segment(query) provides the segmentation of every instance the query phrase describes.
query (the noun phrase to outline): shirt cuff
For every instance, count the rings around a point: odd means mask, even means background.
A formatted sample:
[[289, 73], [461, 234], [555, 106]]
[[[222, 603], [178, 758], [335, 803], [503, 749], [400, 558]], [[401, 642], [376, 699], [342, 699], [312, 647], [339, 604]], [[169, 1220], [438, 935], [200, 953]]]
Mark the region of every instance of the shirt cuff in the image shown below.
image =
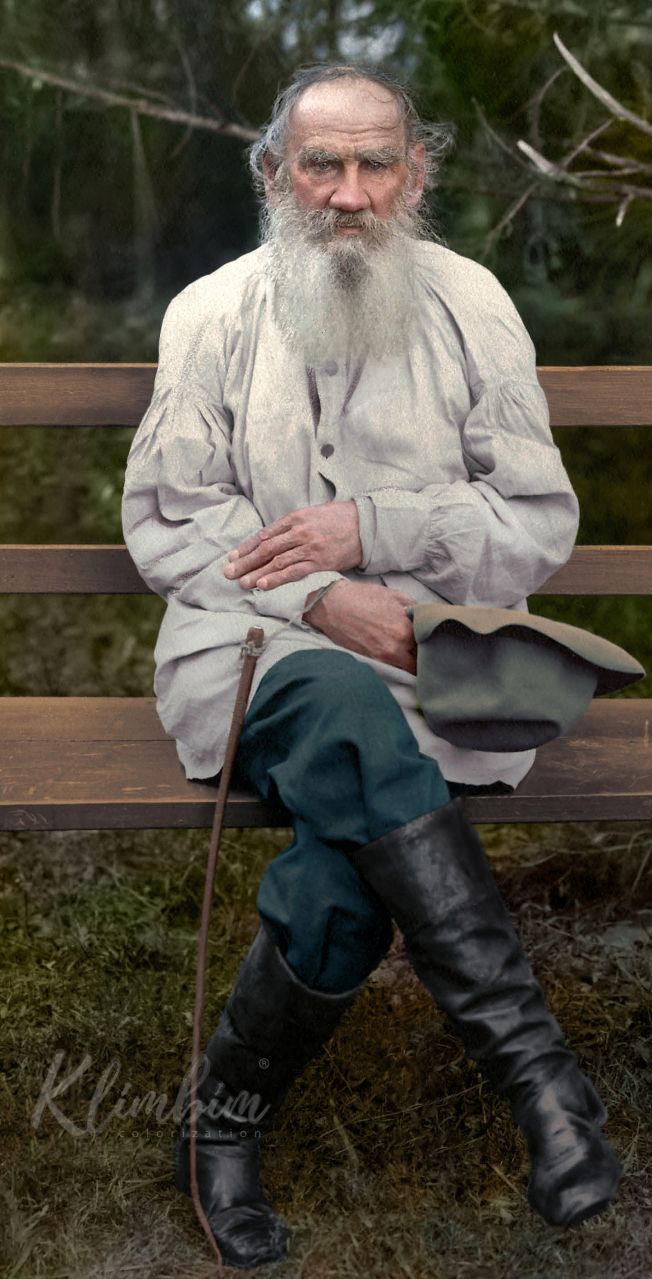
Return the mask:
[[334, 569], [310, 573], [298, 581], [286, 583], [267, 590], [255, 586], [250, 592], [252, 601], [259, 614], [288, 620], [295, 614], [304, 611], [308, 594], [332, 582], [341, 579], [344, 575]]
[[354, 496], [354, 499], [358, 513], [358, 527], [362, 550], [362, 556], [359, 568], [364, 571], [368, 568], [377, 534], [375, 508], [372, 498], [368, 495]]
[[371, 575], [394, 571], [406, 572], [423, 566], [428, 545], [431, 539], [432, 497], [401, 489], [383, 489], [354, 497], [358, 509], [360, 537], [363, 553], [360, 568]]

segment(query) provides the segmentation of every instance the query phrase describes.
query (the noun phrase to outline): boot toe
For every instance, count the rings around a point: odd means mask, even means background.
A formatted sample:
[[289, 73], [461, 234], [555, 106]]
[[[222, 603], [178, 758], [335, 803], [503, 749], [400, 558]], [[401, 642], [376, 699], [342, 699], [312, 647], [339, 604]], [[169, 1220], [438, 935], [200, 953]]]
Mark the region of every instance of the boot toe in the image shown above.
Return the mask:
[[287, 1256], [290, 1232], [286, 1224], [267, 1203], [262, 1202], [205, 1210], [206, 1216], [225, 1263], [238, 1268], [248, 1268], [282, 1260]]
[[[215, 1137], [197, 1145], [197, 1172], [199, 1199], [211, 1230], [225, 1262], [233, 1267], [249, 1268], [280, 1260], [287, 1256], [290, 1233], [287, 1225], [265, 1198], [259, 1174], [259, 1140], [237, 1141], [220, 1140]], [[189, 1137], [185, 1126], [174, 1148], [174, 1185], [191, 1198]]]
[[568, 1228], [577, 1225], [604, 1210], [616, 1195], [623, 1172], [622, 1166], [601, 1134], [596, 1134], [581, 1158], [563, 1169], [558, 1165], [545, 1164], [534, 1169], [528, 1185], [528, 1202], [550, 1225]]

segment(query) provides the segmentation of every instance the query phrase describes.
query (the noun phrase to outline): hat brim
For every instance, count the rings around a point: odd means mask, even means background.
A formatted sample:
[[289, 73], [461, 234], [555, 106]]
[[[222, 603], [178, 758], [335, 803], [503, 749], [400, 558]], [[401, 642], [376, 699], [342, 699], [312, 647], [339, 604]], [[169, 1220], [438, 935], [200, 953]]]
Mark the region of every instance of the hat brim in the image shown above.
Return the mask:
[[432, 602], [407, 606], [405, 611], [412, 621], [415, 638], [419, 643], [427, 640], [442, 623], [453, 620], [478, 635], [489, 635], [503, 630], [535, 641], [540, 637], [570, 651], [590, 664], [596, 670], [597, 680], [594, 696], [600, 696], [620, 689], [645, 677], [645, 668], [623, 648], [602, 637], [575, 626], [518, 610], [482, 606], [443, 604]]

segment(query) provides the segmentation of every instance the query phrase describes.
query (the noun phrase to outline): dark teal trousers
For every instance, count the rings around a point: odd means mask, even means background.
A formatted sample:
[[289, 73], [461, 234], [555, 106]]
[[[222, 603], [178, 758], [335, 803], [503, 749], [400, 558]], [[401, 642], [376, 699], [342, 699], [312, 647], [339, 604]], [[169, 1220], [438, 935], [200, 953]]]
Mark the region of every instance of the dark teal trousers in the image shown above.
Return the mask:
[[305, 984], [323, 991], [345, 991], [364, 981], [380, 962], [392, 942], [393, 926], [391, 915], [352, 865], [345, 850], [361, 846], [466, 792], [510, 790], [509, 786], [476, 787], [446, 782], [436, 761], [422, 753], [401, 709], [376, 671], [353, 656], [339, 651], [306, 649], [284, 656], [264, 675], [247, 709], [231, 777], [272, 801], [281, 800], [293, 817], [294, 840], [273, 859], [260, 880], [256, 903], [262, 921], [272, 932], [289, 965]]

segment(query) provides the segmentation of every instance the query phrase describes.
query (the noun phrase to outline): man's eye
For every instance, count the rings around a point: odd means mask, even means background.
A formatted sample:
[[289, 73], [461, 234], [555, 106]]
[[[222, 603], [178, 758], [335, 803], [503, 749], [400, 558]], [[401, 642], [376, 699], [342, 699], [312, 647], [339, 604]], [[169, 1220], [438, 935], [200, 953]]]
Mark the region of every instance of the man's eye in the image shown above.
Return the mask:
[[332, 167], [332, 161], [328, 160], [313, 160], [311, 163], [311, 167], [319, 171], [323, 171]]
[[374, 160], [368, 160], [367, 163], [374, 171], [385, 169], [387, 167], [385, 162]]

